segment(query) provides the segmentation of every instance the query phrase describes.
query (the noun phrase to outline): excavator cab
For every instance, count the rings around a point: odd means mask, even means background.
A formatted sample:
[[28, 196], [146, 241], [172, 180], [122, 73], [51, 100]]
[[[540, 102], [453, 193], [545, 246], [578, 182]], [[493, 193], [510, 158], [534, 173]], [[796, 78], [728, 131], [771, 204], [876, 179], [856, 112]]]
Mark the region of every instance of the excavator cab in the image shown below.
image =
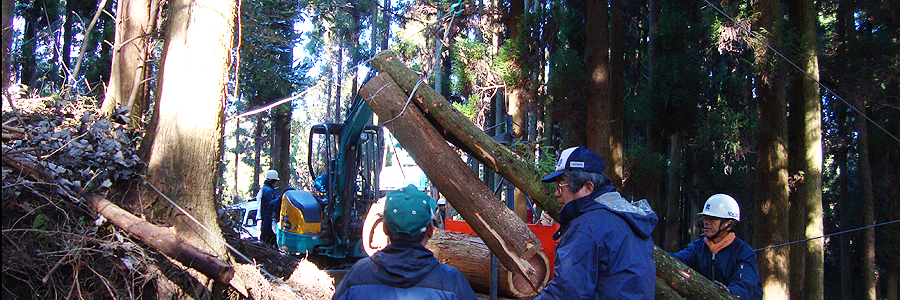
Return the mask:
[[369, 208], [377, 199], [379, 191], [378, 177], [381, 168], [384, 143], [381, 126], [371, 125], [372, 111], [361, 98], [357, 98], [350, 110], [345, 123], [327, 123], [311, 126], [309, 137], [308, 168], [315, 185], [312, 191], [288, 190], [283, 197], [279, 229], [276, 234], [278, 245], [284, 250], [291, 253], [303, 253], [330, 257], [337, 259], [353, 259], [367, 256], [360, 243], [363, 224]]

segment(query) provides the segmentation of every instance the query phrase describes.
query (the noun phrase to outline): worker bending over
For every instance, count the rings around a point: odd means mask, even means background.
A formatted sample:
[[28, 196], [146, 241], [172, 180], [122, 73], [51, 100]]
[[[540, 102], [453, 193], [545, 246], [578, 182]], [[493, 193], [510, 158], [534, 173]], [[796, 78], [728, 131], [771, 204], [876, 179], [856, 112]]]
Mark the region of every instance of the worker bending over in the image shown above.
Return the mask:
[[393, 191], [387, 194], [383, 213], [384, 230], [390, 241], [385, 248], [375, 253], [369, 258], [364, 258], [356, 263], [338, 285], [332, 299], [447, 299], [474, 300], [476, 297], [468, 282], [457, 269], [439, 262], [425, 246], [435, 230], [432, 220], [436, 207], [435, 200], [411, 184], [401, 190]]
[[736, 200], [730, 196], [723, 194], [717, 194], [710, 197], [706, 202], [702, 211], [698, 215], [703, 216], [703, 237], [687, 245], [685, 249], [672, 255], [707, 278], [728, 289], [731, 293], [745, 300], [754, 300], [761, 299], [763, 295], [759, 275], [755, 252], [747, 243], [737, 237], [733, 231], [734, 227], [740, 219], [740, 209]]

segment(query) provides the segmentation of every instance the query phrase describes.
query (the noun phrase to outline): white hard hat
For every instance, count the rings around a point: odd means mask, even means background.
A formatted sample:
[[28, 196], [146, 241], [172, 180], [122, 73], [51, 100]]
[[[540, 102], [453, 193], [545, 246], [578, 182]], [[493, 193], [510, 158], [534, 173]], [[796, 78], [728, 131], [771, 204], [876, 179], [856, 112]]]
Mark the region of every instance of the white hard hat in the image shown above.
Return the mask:
[[438, 205], [442, 205], [446, 204], [446, 199], [442, 197], [436, 201]]
[[267, 180], [279, 180], [278, 172], [275, 170], [268, 170], [265, 174], [266, 181]]
[[740, 209], [736, 200], [730, 196], [725, 194], [716, 194], [707, 199], [702, 212], [698, 213], [698, 215], [710, 216], [725, 219], [734, 219], [740, 222]]

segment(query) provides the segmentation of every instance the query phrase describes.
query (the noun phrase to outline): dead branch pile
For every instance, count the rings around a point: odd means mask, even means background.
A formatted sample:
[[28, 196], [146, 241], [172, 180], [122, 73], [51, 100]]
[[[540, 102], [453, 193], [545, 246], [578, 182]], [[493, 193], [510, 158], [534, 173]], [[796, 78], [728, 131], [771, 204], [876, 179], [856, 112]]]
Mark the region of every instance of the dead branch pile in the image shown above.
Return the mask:
[[[111, 187], [124, 186], [123, 182], [140, 181], [138, 175], [144, 165], [135, 153], [143, 133], [100, 118], [95, 104], [88, 101], [59, 102], [52, 97], [36, 99], [19, 99], [14, 101], [15, 113], [4, 100], [2, 120], [3, 135], [2, 146], [2, 299], [153, 299], [163, 295], [163, 285], [156, 279], [167, 278], [178, 285], [176, 278], [185, 277], [184, 267], [107, 221], [92, 210], [81, 196], [80, 192], [109, 196]], [[286, 284], [282, 285], [262, 275], [256, 267], [241, 259], [234, 263], [235, 275], [242, 280], [251, 299], [297, 299], [296, 293], [307, 299], [330, 299], [334, 287], [332, 278], [307, 261], [296, 259], [282, 252], [254, 241], [242, 240], [225, 226], [226, 241]], [[248, 299], [232, 289], [227, 295], [232, 299]]]

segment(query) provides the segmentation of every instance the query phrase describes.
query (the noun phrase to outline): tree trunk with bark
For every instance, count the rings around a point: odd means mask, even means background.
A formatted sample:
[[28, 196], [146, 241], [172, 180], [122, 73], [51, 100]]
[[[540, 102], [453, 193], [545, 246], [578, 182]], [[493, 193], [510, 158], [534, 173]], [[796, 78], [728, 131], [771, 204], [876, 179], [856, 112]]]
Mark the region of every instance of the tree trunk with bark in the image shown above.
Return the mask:
[[[795, 192], [790, 195], [791, 232], [792, 240], [800, 240], [821, 237], [824, 232], [822, 198], [822, 142], [821, 101], [818, 90], [818, 58], [816, 48], [816, 13], [812, 0], [788, 1], [790, 19], [789, 24], [790, 30], [798, 35], [797, 46], [797, 56], [794, 60], [803, 72], [795, 71], [791, 73], [793, 83], [789, 119], [789, 165], [791, 173], [797, 173], [802, 179], [795, 183]], [[824, 244], [817, 240], [791, 246], [791, 294], [798, 298], [809, 299], [823, 299]]]
[[[860, 195], [862, 202], [862, 227], [875, 225], [872, 174], [869, 156], [867, 121], [864, 116], [867, 112], [866, 106], [864, 101], [854, 96], [854, 106], [863, 115], [856, 115], [856, 119], [855, 128], [858, 134], [857, 139], [857, 145], [860, 191]], [[877, 299], [877, 288], [875, 256], [875, 237], [874, 228], [863, 229], [862, 250], [862, 266], [863, 274], [862, 283], [863, 299], [869, 300], [873, 300]]]
[[[227, 70], [232, 45], [236, 2], [224, 0], [210, 0], [188, 1], [177, 0], [169, 3], [167, 28], [157, 96], [158, 123], [151, 131], [155, 132], [147, 164], [147, 182], [152, 185], [142, 190], [146, 199], [151, 199], [155, 205], [152, 217], [173, 223], [175, 230], [185, 241], [220, 257], [227, 256], [217, 220], [215, 197], [216, 176], [221, 152], [221, 147], [225, 85], [228, 81]], [[171, 199], [194, 218], [189, 218], [157, 193], [157, 189], [163, 195]], [[204, 276], [194, 275], [200, 283], [210, 289], [209, 281]]]
[[[525, 42], [519, 32], [519, 25], [524, 17], [525, 5], [523, 0], [509, 1], [509, 12], [506, 25], [509, 31], [509, 43], [520, 43], [522, 51], [517, 51], [509, 63], [509, 68], [512, 69], [511, 73], [521, 75], [516, 77], [511, 85], [507, 85], [505, 93], [508, 107], [507, 112], [512, 118], [511, 131], [513, 141], [527, 141], [527, 131], [525, 127], [527, 123], [527, 112], [526, 108], [529, 93], [527, 79], [527, 74], [523, 74], [523, 63], [527, 54], [523, 50], [529, 48], [525, 46]], [[519, 188], [514, 192], [515, 212], [520, 218], [525, 220], [527, 212], [525, 195]]]
[[109, 82], [101, 110], [106, 115], [113, 115], [122, 107], [128, 106], [128, 113], [131, 117], [130, 124], [134, 126], [140, 123], [140, 118], [147, 106], [145, 84], [144, 80], [149, 72], [147, 62], [150, 53], [152, 34], [156, 29], [156, 23], [159, 6], [159, 0], [134, 0], [130, 1], [117, 1], [117, 7], [115, 25], [115, 40], [112, 57], [112, 63]]
[[[760, 125], [758, 153], [756, 165], [756, 179], [755, 194], [756, 198], [755, 227], [753, 242], [756, 247], [765, 247], [788, 242], [788, 191], [786, 106], [784, 91], [784, 83], [780, 73], [778, 58], [772, 50], [764, 45], [758, 44], [755, 51], [758, 76], [755, 77]], [[758, 262], [764, 295], [764, 299], [789, 299], [789, 254], [787, 248], [781, 247], [758, 252]], [[780, 47], [782, 14], [779, 2], [757, 0], [752, 3], [758, 18], [754, 28], [758, 29], [762, 40], [774, 47]]]
[[[5, 98], [10, 82], [11, 66], [10, 62], [11, 57], [12, 33], [13, 33], [14, 1], [2, 1], [2, 22], [2, 43], [2, 59], [2, 69], [0, 69], [0, 95]], [[4, 101], [3, 105], [8, 105]]]
[[617, 188], [624, 188], [624, 176], [625, 172], [624, 161], [624, 88], [625, 75], [624, 71], [625, 65], [624, 41], [625, 25], [622, 0], [610, 0], [610, 36], [609, 43], [610, 55], [609, 68], [611, 76], [609, 82], [610, 89], [609, 98], [609, 117], [608, 121], [609, 127], [609, 156], [604, 158], [607, 168], [607, 174]]
[[428, 177], [485, 243], [497, 256], [499, 262], [515, 273], [513, 281], [523, 283], [520, 288], [528, 296], [536, 296], [548, 281], [550, 272], [548, 259], [540, 249], [541, 243], [537, 238], [518, 217], [495, 197], [492, 192], [446, 143], [444, 139], [425, 117], [416, 105], [403, 106], [407, 99], [406, 93], [394, 82], [388, 74], [383, 72], [372, 79], [360, 89], [360, 94], [381, 120], [386, 120], [384, 124], [412, 156]]
[[[285, 103], [274, 108], [272, 116], [272, 133], [273, 137], [270, 151], [271, 159], [271, 164], [270, 168], [276, 170], [279, 175], [279, 181], [275, 184], [282, 191], [289, 186], [291, 173], [290, 162], [291, 121], [292, 109], [290, 103]], [[278, 98], [289, 95], [277, 95]]]
[[[585, 4], [585, 15], [590, 16], [585, 19], [585, 65], [588, 75], [588, 79], [585, 97], [587, 116], [583, 121], [586, 135], [584, 146], [598, 154], [605, 160], [611, 159], [609, 144], [610, 130], [609, 124], [611, 104], [610, 100], [609, 57], [609, 12], [607, 0], [587, 0]], [[603, 174], [609, 175], [612, 170], [608, 167]], [[613, 182], [617, 187], [621, 187], [621, 182]]]
[[670, 146], [669, 163], [668, 178], [667, 182], [668, 186], [666, 205], [667, 209], [665, 224], [665, 242], [664, 246], [667, 252], [675, 252], [679, 251], [678, 239], [681, 203], [681, 197], [682, 159], [682, 142], [678, 134], [672, 134], [670, 137]]
[[[416, 105], [433, 120], [443, 137], [483, 163], [489, 169], [500, 174], [527, 195], [542, 209], [548, 212], [554, 220], [558, 220], [559, 207], [552, 190], [540, 182], [541, 177], [530, 170], [530, 166], [509, 149], [500, 145], [476, 126], [466, 117], [452, 107], [448, 101], [432, 89], [424, 85], [419, 85], [412, 104]], [[400, 62], [389, 52], [382, 52], [370, 61], [373, 67], [383, 73], [388, 73], [404, 92], [409, 93], [414, 89], [420, 77], [414, 72]]]

